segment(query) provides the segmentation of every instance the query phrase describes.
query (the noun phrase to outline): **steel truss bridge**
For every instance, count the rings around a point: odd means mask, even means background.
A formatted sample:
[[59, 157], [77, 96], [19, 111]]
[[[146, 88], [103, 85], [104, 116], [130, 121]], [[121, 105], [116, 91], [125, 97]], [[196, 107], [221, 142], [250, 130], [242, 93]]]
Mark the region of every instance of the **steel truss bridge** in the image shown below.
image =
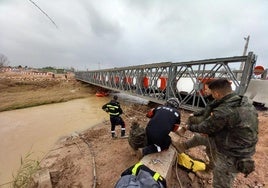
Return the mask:
[[[256, 61], [256, 56], [253, 52], [249, 52], [247, 56], [240, 56], [220, 58], [183, 62], [165, 62], [132, 66], [108, 69], [89, 71], [81, 71], [75, 72], [75, 79], [110, 90], [121, 92], [130, 95], [137, 96], [156, 103], [163, 104], [168, 98], [175, 97], [180, 101], [180, 107], [189, 110], [196, 110], [205, 106], [206, 102], [204, 94], [204, 85], [207, 80], [218, 78], [226, 78], [232, 82], [233, 90], [242, 96], [246, 91], [253, 73]], [[240, 66], [243, 70], [236, 71]]]

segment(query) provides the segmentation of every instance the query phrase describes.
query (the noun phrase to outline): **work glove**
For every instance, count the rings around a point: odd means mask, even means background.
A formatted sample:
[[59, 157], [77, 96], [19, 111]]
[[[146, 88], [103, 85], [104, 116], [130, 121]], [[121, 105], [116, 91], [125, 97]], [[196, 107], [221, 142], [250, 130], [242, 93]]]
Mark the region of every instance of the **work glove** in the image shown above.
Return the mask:
[[188, 118], [187, 123], [188, 125], [197, 124], [198, 124], [205, 120], [205, 117], [203, 116], [198, 116], [190, 115]]
[[176, 132], [178, 129], [180, 125], [178, 124], [174, 124], [173, 128], [173, 132]]
[[153, 113], [154, 109], [153, 107], [152, 109], [151, 109], [147, 112], [146, 117], [151, 118], [154, 116], [154, 111]]

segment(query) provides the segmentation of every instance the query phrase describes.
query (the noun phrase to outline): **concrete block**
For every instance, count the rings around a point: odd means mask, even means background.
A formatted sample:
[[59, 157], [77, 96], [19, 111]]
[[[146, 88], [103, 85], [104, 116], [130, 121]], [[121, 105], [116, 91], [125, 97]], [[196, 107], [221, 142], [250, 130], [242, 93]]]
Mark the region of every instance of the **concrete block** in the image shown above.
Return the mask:
[[152, 170], [158, 172], [161, 176], [165, 178], [167, 182], [167, 185], [169, 185], [168, 183], [170, 182], [172, 170], [172, 166], [175, 164], [176, 156], [176, 151], [174, 147], [173, 146], [169, 146], [171, 147], [167, 150], [159, 153], [155, 153], [144, 156], [141, 160], [142, 164], [146, 165], [148, 167]]
[[267, 96], [268, 90], [268, 80], [257, 80], [252, 79], [250, 82], [246, 92], [244, 95], [248, 97], [251, 100], [255, 102], [262, 103], [266, 106], [264, 107], [268, 107], [268, 94]]

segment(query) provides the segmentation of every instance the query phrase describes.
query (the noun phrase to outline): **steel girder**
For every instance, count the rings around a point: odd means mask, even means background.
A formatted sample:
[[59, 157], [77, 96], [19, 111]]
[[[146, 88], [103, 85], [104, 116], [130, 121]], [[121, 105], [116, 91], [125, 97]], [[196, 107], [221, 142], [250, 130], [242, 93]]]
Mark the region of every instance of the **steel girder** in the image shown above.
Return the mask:
[[[137, 96], [157, 103], [162, 104], [170, 97], [177, 97], [180, 102], [180, 107], [189, 110], [196, 110], [205, 106], [207, 104], [203, 94], [204, 83], [209, 79], [222, 78], [226, 78], [232, 82], [232, 86], [234, 91], [241, 95], [245, 93], [252, 75], [256, 61], [256, 56], [250, 51], [247, 56], [240, 56], [221, 58], [192, 61], [171, 63], [173, 62], [166, 62], [124, 67], [91, 71], [83, 71], [75, 72], [75, 78], [78, 80], [111, 90], [122, 92], [127, 94]], [[243, 62], [244, 62], [244, 66], [243, 70], [234, 70]]]

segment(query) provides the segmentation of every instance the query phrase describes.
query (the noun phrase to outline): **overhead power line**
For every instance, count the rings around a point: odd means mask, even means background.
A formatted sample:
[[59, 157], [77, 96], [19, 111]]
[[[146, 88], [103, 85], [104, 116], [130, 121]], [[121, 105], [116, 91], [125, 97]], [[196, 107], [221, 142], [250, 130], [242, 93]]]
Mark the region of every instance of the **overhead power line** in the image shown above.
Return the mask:
[[34, 2], [31, 0], [29, 0], [32, 4], [40, 10], [50, 21], [54, 24], [57, 29], [58, 27], [51, 17], [44, 11]]

